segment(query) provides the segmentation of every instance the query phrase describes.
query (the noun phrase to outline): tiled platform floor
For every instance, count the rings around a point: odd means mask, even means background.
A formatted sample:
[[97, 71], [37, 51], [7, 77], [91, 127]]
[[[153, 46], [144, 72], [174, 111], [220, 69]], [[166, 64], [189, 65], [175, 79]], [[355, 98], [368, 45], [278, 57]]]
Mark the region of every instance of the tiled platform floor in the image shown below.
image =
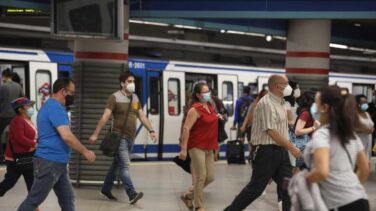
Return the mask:
[[[142, 211], [188, 211], [178, 196], [191, 184], [191, 176], [185, 173], [171, 162], [145, 163], [136, 162], [132, 164], [131, 171], [132, 177], [137, 191], [143, 191], [145, 195], [136, 205], [130, 205], [126, 196], [122, 188], [114, 188], [113, 193], [120, 199], [117, 203], [103, 199], [99, 194], [100, 186], [87, 186], [75, 188], [76, 196], [76, 207], [78, 211], [112, 211], [119, 210]], [[250, 165], [228, 165], [223, 162], [216, 163], [216, 180], [206, 188], [204, 197], [208, 211], [220, 211], [233, 200], [234, 196], [238, 193], [249, 180], [251, 172]], [[0, 197], [0, 211], [15, 211], [25, 197], [27, 192], [23, 179], [20, 179], [17, 185], [3, 197]], [[266, 194], [258, 198], [247, 210], [270, 211], [278, 211], [277, 204], [276, 186], [273, 184], [266, 188]], [[371, 205], [371, 210], [376, 211], [376, 176], [372, 175], [370, 179], [366, 184], [367, 193], [368, 193]], [[46, 201], [40, 207], [42, 211], [56, 211], [60, 210], [57, 200], [53, 192], [51, 192]], [[5, 171], [3, 166], [0, 171], [0, 178], [2, 181]]]

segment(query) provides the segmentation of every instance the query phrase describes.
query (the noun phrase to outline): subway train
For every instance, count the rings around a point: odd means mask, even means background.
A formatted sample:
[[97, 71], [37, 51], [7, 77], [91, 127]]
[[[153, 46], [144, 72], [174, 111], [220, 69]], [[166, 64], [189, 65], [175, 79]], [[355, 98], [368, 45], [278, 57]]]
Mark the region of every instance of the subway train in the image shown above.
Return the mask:
[[[159, 144], [151, 144], [147, 132], [139, 122], [134, 151], [135, 158], [151, 160], [169, 160], [179, 153], [179, 133], [183, 116], [183, 108], [186, 103], [186, 91], [191, 91], [195, 83], [203, 80], [207, 82], [211, 88], [218, 90], [218, 95], [223, 101], [229, 112], [229, 120], [225, 127], [228, 135], [234, 119], [234, 107], [236, 99], [241, 95], [244, 86], [251, 86], [253, 94], [266, 87], [268, 78], [271, 74], [285, 74], [285, 69], [279, 69], [231, 65], [225, 65], [189, 62], [130, 58], [128, 63], [130, 71], [136, 75], [136, 92], [141, 100], [143, 108], [159, 136]], [[35, 108], [37, 112], [51, 93], [51, 84], [59, 77], [71, 77], [72, 73], [73, 53], [9, 48], [0, 48], [0, 71], [9, 68], [13, 71], [18, 73], [22, 79], [23, 89], [28, 97], [36, 101]], [[368, 75], [337, 73], [329, 73], [329, 84], [336, 84], [341, 87], [347, 88], [352, 94], [365, 94], [369, 100], [372, 99], [372, 92], [375, 88], [376, 82], [376, 75]], [[221, 148], [220, 156], [224, 157], [225, 143]]]

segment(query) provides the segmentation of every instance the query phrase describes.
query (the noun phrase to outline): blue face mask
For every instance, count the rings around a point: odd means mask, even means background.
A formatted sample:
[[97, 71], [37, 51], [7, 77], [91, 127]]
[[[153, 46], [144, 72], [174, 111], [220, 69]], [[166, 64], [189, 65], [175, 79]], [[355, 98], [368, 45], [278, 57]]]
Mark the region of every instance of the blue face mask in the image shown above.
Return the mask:
[[318, 112], [316, 103], [313, 103], [310, 109], [310, 112], [313, 118], [318, 121], [320, 120], [320, 114]]
[[30, 117], [32, 117], [34, 113], [34, 109], [31, 107], [27, 109], [27, 115]]
[[204, 102], [209, 102], [211, 99], [211, 93], [209, 92], [207, 93], [203, 93], [202, 96], [203, 94], [203, 98], [201, 98], [201, 101]]
[[360, 109], [363, 111], [366, 111], [369, 107], [367, 103], [364, 103], [360, 105]]

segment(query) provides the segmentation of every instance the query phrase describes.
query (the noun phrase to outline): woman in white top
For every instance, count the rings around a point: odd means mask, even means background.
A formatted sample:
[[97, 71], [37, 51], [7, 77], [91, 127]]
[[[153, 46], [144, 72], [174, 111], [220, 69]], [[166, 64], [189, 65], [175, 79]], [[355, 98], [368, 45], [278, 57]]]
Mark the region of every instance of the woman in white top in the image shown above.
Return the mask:
[[[340, 88], [336, 86], [329, 86], [321, 89], [315, 96], [315, 101], [317, 110], [313, 109], [314, 117], [319, 119], [322, 125], [313, 135], [311, 142], [307, 146], [304, 154], [304, 158], [310, 169], [306, 176], [307, 183], [318, 183], [320, 187], [320, 191], [327, 206], [330, 210], [348, 211], [369, 211], [369, 204], [367, 195], [362, 184], [366, 181], [369, 171], [368, 162], [365, 154], [363, 145], [360, 140], [356, 135], [354, 131], [355, 122], [357, 121], [358, 116], [354, 111], [356, 104], [354, 97], [346, 93], [341, 94]], [[356, 165], [357, 172], [354, 171]]]
[[364, 150], [369, 161], [371, 157], [372, 139], [372, 134], [374, 130], [374, 123], [371, 118], [371, 117], [367, 111], [368, 107], [368, 104], [367, 99], [365, 95], [357, 95], [356, 97], [359, 119], [359, 125], [357, 126], [355, 131], [356, 131], [364, 146]]

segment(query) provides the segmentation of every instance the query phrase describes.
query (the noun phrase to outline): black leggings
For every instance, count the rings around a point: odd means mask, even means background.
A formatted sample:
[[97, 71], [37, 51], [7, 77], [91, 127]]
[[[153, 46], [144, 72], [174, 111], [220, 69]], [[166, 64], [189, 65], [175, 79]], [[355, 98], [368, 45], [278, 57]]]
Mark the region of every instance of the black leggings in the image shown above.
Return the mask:
[[[340, 211], [370, 211], [369, 204], [368, 200], [364, 199], [360, 199], [351, 203], [338, 208], [337, 210]], [[333, 209], [329, 210], [332, 211], [336, 211]]]

